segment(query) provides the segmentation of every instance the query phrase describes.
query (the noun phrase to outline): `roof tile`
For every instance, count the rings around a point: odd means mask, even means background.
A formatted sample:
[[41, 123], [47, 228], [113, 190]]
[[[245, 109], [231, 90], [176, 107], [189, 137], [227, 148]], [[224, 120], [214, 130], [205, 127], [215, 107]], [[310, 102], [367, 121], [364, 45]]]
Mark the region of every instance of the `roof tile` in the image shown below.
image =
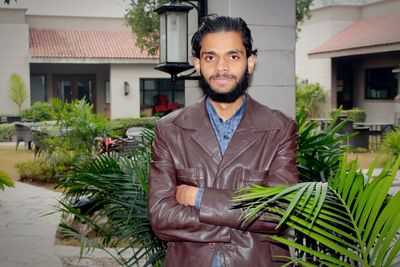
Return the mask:
[[389, 15], [364, 19], [356, 22], [321, 45], [311, 50], [310, 54], [313, 54], [330, 52], [375, 46], [387, 45], [400, 43], [400, 13]]
[[30, 53], [32, 57], [57, 58], [91, 58], [114, 59], [153, 59], [158, 56], [151, 56], [145, 51], [142, 52], [135, 44], [135, 36], [130, 30], [86, 30], [56, 29], [47, 29], [29, 28], [29, 41]]

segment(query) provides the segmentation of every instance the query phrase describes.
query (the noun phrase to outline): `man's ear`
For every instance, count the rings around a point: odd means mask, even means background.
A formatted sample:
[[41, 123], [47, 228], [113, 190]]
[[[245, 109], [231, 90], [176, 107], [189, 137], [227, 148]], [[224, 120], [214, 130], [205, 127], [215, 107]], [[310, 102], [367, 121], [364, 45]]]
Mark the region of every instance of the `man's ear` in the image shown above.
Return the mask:
[[196, 57], [194, 57], [194, 66], [198, 74], [200, 74], [200, 59]]
[[255, 57], [254, 55], [250, 55], [252, 56], [248, 57], [247, 62], [248, 60], [248, 70], [249, 74], [252, 74], [253, 71], [255, 66]]

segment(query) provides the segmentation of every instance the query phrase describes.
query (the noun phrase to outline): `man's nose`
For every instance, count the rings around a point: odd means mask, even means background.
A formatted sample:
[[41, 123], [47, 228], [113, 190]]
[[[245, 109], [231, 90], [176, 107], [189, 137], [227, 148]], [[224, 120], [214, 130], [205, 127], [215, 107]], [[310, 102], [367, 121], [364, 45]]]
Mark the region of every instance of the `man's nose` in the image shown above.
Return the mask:
[[218, 72], [224, 72], [228, 71], [228, 65], [225, 59], [223, 58], [219, 58], [217, 62], [217, 63], [216, 67]]

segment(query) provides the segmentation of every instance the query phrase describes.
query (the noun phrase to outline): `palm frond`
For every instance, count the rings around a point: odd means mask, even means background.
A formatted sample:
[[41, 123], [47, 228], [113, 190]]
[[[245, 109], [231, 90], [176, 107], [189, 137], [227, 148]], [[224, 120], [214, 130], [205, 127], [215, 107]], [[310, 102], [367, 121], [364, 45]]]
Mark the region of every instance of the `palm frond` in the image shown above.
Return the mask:
[[21, 76], [15, 73], [14, 73], [10, 76], [9, 81], [9, 96], [11, 101], [15, 103], [18, 107], [19, 111], [19, 113], [21, 113], [22, 105], [28, 96], [25, 83], [21, 77]]
[[13, 181], [5, 172], [1, 171], [0, 172], [0, 189], [3, 190], [5, 189], [5, 186], [10, 187], [14, 187], [14, 183]]
[[296, 115], [296, 120], [298, 127], [298, 137], [297, 166], [299, 170], [299, 177], [302, 182], [317, 181], [327, 181], [328, 177], [336, 173], [343, 155], [347, 148], [346, 146], [347, 140], [352, 135], [341, 135], [337, 133], [344, 127], [347, 122], [347, 119], [337, 124], [341, 109], [336, 112], [333, 119], [326, 129], [323, 129], [315, 122], [307, 120], [307, 112], [302, 108]]
[[[147, 196], [148, 188], [147, 179], [151, 157], [149, 146], [155, 135], [147, 131], [143, 144], [128, 157], [120, 157], [117, 153], [103, 154], [92, 158], [74, 168], [73, 173], [65, 178], [60, 186], [65, 188], [65, 195], [59, 206], [67, 213], [75, 215], [80, 220], [84, 221], [99, 233], [102, 239], [101, 244], [92, 244], [83, 237], [79, 238], [84, 244], [89, 246], [93, 245], [102, 248], [113, 247], [121, 257], [120, 261], [126, 266], [137, 266], [140, 261], [140, 266], [161, 266], [166, 250], [166, 243], [155, 236], [148, 221], [147, 208]], [[102, 215], [107, 218], [106, 226], [95, 223], [97, 218], [82, 214], [80, 210], [72, 207], [72, 201], [84, 195], [89, 196], [102, 205]]]
[[400, 192], [393, 196], [387, 195], [400, 165], [400, 157], [396, 160], [387, 164], [380, 175], [372, 179], [364, 176], [358, 169], [355, 161], [349, 163], [344, 159], [341, 163], [336, 176], [332, 176], [328, 182], [316, 182], [302, 183], [292, 186], [283, 186], [272, 188], [257, 186], [244, 190], [236, 199], [246, 208], [247, 220], [265, 211], [281, 215], [280, 225], [286, 225], [292, 227], [296, 232], [313, 240], [314, 247], [303, 244], [303, 240], [290, 240], [280, 237], [272, 237], [272, 239], [293, 247], [301, 252], [298, 260], [307, 262], [311, 264], [324, 264], [328, 266], [388, 266], [394, 261], [400, 250], [399, 232], [400, 226], [400, 213], [396, 212], [400, 209]]

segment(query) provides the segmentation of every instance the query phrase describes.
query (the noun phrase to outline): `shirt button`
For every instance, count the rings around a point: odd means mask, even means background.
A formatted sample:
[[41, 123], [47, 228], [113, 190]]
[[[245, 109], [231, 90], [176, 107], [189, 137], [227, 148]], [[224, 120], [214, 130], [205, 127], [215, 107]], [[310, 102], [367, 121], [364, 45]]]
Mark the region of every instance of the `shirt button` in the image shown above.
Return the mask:
[[224, 135], [223, 138], [225, 139], [229, 139], [229, 136], [228, 135]]
[[214, 243], [208, 243], [208, 245], [210, 249], [214, 249], [216, 244]]
[[219, 118], [219, 122], [221, 122], [222, 124], [223, 120], [224, 119]]

